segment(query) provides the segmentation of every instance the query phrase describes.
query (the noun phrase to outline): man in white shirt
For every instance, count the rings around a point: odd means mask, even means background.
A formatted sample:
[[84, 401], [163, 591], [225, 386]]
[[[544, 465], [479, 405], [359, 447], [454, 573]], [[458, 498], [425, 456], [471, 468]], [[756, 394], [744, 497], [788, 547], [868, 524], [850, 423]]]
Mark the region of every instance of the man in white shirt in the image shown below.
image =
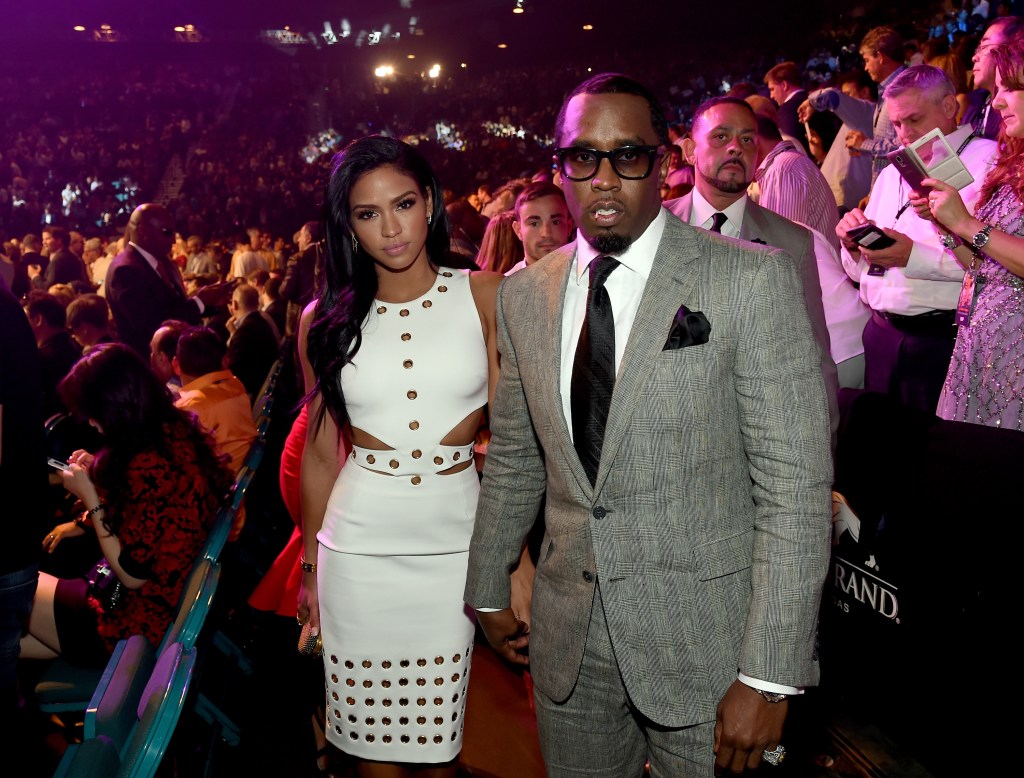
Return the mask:
[[505, 272], [507, 276], [532, 264], [555, 249], [566, 244], [573, 231], [573, 222], [568, 212], [563, 191], [552, 183], [542, 181], [531, 183], [517, 196], [514, 208], [515, 218], [512, 224], [514, 232], [523, 244], [525, 258]]
[[[946, 234], [932, 221], [920, 219], [910, 204], [912, 193], [896, 166], [888, 166], [878, 175], [865, 210], [854, 209], [845, 215], [835, 230], [843, 246], [841, 255], [846, 272], [859, 285], [861, 298], [874, 312], [864, 329], [865, 390], [891, 394], [902, 402], [933, 414], [948, 368], [956, 334], [954, 316], [965, 271], [942, 241]], [[959, 191], [967, 208], [973, 211], [983, 181], [998, 149], [993, 141], [973, 136], [970, 125], [957, 126], [958, 107], [955, 86], [941, 69], [923, 64], [906, 69], [890, 83], [884, 98], [900, 144], [908, 145], [934, 129], [940, 128], [975, 180]], [[871, 249], [859, 245], [847, 235], [851, 229], [869, 223], [876, 224], [894, 242], [890, 247]]]

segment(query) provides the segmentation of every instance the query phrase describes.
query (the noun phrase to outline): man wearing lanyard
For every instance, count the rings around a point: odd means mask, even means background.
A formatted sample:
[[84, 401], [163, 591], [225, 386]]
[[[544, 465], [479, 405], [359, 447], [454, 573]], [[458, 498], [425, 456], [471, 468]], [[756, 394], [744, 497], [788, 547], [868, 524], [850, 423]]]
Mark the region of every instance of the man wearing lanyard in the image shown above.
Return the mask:
[[[934, 414], [955, 341], [955, 312], [964, 272], [943, 240], [944, 234], [933, 222], [920, 219], [909, 205], [911, 191], [894, 165], [882, 171], [872, 188], [866, 209], [853, 209], [842, 218], [836, 230], [843, 247], [842, 260], [848, 275], [860, 286], [861, 299], [873, 310], [864, 330], [865, 390], [892, 394], [906, 404]], [[956, 126], [958, 108], [955, 87], [942, 69], [922, 64], [904, 70], [887, 88], [885, 98], [899, 141], [906, 146], [939, 127], [975, 180], [959, 192], [972, 211], [997, 147], [994, 142], [974, 136], [970, 125]], [[870, 249], [856, 243], [847, 232], [868, 222], [877, 225], [894, 243], [886, 248]]]

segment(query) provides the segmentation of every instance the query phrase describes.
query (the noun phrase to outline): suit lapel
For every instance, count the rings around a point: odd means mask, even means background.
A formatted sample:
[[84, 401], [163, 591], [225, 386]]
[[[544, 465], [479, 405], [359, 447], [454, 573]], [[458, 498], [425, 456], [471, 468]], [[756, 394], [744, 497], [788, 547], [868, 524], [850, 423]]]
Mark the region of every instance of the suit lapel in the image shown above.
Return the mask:
[[[600, 466], [595, 485], [595, 491], [600, 489], [615, 459], [617, 451], [630, 425], [634, 409], [644, 400], [644, 386], [666, 341], [673, 317], [680, 306], [692, 300], [698, 279], [697, 266], [693, 262], [701, 256], [697, 230], [679, 222], [670, 216], [656, 254], [651, 273], [644, 290], [618, 372], [603, 443]], [[584, 473], [582, 481], [589, 487]]]
[[768, 236], [769, 228], [761, 207], [748, 198], [743, 221], [739, 235], [740, 239], [754, 242], [769, 243]]

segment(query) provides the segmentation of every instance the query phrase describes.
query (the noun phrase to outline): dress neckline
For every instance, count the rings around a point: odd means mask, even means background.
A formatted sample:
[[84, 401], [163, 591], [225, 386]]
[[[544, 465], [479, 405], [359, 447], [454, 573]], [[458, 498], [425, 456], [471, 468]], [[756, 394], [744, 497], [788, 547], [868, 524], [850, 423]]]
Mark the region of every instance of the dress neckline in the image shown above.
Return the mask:
[[434, 278], [424, 291], [423, 293], [416, 297], [408, 300], [384, 300], [378, 297], [374, 297], [374, 303], [385, 305], [405, 305], [416, 302], [423, 299], [434, 290], [441, 276], [443, 268], [439, 267]]

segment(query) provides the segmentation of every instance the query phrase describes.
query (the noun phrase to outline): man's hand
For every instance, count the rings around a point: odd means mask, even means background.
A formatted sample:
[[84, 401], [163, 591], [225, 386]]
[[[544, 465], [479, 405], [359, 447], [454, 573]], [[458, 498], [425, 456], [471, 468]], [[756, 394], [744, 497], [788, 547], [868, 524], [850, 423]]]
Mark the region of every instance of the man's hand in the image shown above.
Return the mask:
[[41, 275], [42, 275], [42, 267], [38, 264], [28, 264], [27, 267], [27, 274], [30, 280], [33, 280]]
[[862, 132], [855, 130], [849, 130], [846, 135], [845, 144], [848, 150], [859, 152], [863, 143], [866, 141], [866, 136]]
[[741, 774], [748, 770], [754, 770], [761, 764], [763, 751], [775, 749], [780, 743], [788, 707], [788, 701], [772, 703], [761, 696], [751, 687], [738, 680], [733, 682], [718, 705], [714, 735], [715, 775]]
[[500, 611], [492, 612], [477, 612], [477, 617], [487, 639], [493, 650], [500, 656], [510, 663], [520, 665], [529, 665], [529, 658], [526, 652], [529, 642], [529, 627], [522, 621], [516, 618], [511, 608], [507, 608]]
[[894, 245], [880, 249], [874, 249], [860, 248], [863, 259], [869, 263], [887, 268], [898, 267], [905, 267], [908, 263], [913, 245], [913, 240], [902, 233], [886, 228], [881, 228], [884, 233], [895, 240]]
[[797, 115], [800, 122], [807, 122], [815, 114], [815, 110], [811, 105], [809, 99], [803, 101], [797, 109]]
[[863, 212], [860, 208], [854, 208], [846, 213], [838, 223], [835, 230], [838, 238], [843, 245], [851, 255], [855, 255], [859, 253], [861, 248], [857, 243], [848, 237], [848, 231], [869, 222]]

